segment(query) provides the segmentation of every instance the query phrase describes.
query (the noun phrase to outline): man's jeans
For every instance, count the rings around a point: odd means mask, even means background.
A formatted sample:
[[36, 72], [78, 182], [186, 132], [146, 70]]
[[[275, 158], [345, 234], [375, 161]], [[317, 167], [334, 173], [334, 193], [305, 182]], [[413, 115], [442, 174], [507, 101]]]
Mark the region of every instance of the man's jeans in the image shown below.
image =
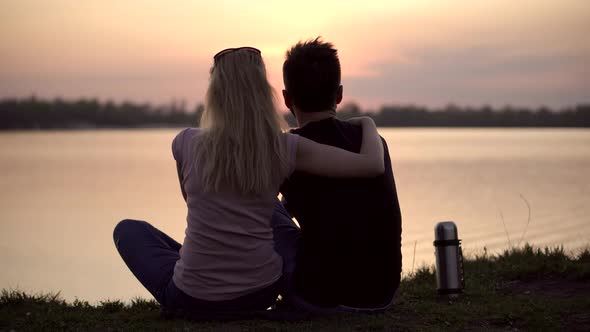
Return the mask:
[[332, 314], [346, 312], [354, 312], [375, 313], [384, 311], [392, 305], [393, 299], [387, 304], [378, 308], [357, 308], [341, 305], [330, 308], [320, 307], [305, 301], [295, 293], [293, 283], [293, 276], [296, 266], [296, 257], [301, 239], [301, 232], [298, 226], [294, 223], [289, 214], [280, 202], [275, 207], [272, 219], [272, 225], [274, 234], [275, 246], [275, 250], [283, 257], [283, 280], [285, 284], [282, 288], [281, 294], [287, 302], [296, 308], [314, 314]]

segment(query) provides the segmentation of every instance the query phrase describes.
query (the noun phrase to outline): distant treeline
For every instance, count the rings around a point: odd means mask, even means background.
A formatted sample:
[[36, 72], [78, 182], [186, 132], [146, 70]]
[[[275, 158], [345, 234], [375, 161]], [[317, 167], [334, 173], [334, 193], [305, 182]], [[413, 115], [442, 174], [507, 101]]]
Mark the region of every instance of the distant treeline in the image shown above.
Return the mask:
[[101, 102], [95, 99], [83, 99], [75, 101], [68, 101], [60, 99], [50, 100], [43, 100], [32, 97], [25, 99], [6, 99], [0, 100], [0, 129], [57, 129], [80, 128], [128, 128], [151, 127], [194, 126], [200, 117], [196, 114], [203, 112], [203, 106], [199, 105], [193, 110], [187, 110], [184, 102], [174, 102], [165, 106], [155, 107], [148, 104], [140, 104], [128, 102], [119, 103], [109, 102]]
[[[153, 106], [148, 104], [103, 102], [93, 99], [83, 99], [75, 101], [68, 101], [60, 99], [46, 100], [31, 97], [23, 99], [0, 99], [0, 129], [52, 129], [170, 127], [197, 126], [204, 107], [200, 104], [189, 110], [184, 102], [174, 102], [164, 106]], [[449, 105], [441, 109], [429, 109], [417, 106], [383, 106], [376, 112], [363, 112], [357, 104], [346, 104], [339, 108], [338, 113], [341, 118], [363, 115], [370, 115], [379, 126], [403, 127], [418, 126], [469, 127], [590, 127], [590, 103], [556, 111], [547, 108], [531, 109], [506, 107], [499, 109], [484, 106], [477, 108]], [[291, 126], [295, 126], [296, 122], [291, 114], [284, 115]]]

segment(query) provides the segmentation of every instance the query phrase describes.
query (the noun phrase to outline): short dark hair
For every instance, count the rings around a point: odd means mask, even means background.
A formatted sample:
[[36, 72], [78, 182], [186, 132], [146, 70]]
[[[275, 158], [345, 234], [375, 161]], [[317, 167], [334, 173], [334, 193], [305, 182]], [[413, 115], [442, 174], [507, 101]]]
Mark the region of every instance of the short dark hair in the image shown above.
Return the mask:
[[293, 104], [302, 112], [315, 112], [322, 111], [334, 108], [336, 101], [338, 90], [341, 83], [341, 69], [337, 51], [331, 43], [323, 42], [320, 37], [302, 42], [301, 40], [289, 50], [287, 51], [285, 61], [283, 65], [283, 77], [285, 88], [293, 100]]

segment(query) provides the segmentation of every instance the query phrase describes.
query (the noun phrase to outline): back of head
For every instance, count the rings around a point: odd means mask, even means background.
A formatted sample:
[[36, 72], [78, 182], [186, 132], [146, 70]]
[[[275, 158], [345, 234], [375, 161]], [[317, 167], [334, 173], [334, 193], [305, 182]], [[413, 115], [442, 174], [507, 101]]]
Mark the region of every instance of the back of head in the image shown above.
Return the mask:
[[260, 193], [271, 188], [276, 177], [281, 173], [284, 166], [284, 145], [280, 136], [284, 126], [284, 119], [277, 113], [275, 94], [267, 79], [264, 63], [258, 50], [250, 48], [241, 48], [216, 55], [211, 72], [210, 80], [206, 96], [205, 110], [202, 115], [201, 126], [206, 129], [198, 139], [196, 147], [196, 155], [205, 190], [210, 191], [230, 190], [243, 193]]
[[299, 42], [286, 53], [286, 59], [283, 65], [283, 77], [285, 88], [291, 97], [295, 106], [302, 112], [317, 112], [332, 109], [336, 106], [339, 87], [341, 83], [341, 69], [337, 51], [331, 43], [323, 42], [319, 36], [316, 39]]

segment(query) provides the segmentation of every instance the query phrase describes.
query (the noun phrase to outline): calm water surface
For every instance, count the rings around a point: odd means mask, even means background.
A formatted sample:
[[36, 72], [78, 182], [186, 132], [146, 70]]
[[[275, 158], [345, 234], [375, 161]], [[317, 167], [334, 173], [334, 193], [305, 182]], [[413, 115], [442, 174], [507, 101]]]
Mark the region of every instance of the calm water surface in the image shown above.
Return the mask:
[[[78, 298], [94, 302], [105, 298], [127, 300], [134, 296], [149, 296], [124, 265], [112, 243], [112, 229], [120, 219], [131, 218], [147, 220], [179, 241], [183, 238], [186, 209], [180, 193], [169, 145], [177, 130], [155, 130], [20, 132], [0, 133], [0, 288], [17, 288], [34, 292], [60, 291], [67, 300]], [[379, 130], [387, 140], [392, 159], [403, 216], [403, 239], [404, 271], [409, 272], [421, 264], [433, 264], [433, 226], [438, 221], [455, 220], [467, 254], [500, 250], [527, 241], [536, 245], [561, 245], [573, 251], [590, 243], [590, 130], [562, 129], [405, 129], [383, 128]], [[530, 223], [527, 228], [529, 212], [526, 202], [530, 203]]]

